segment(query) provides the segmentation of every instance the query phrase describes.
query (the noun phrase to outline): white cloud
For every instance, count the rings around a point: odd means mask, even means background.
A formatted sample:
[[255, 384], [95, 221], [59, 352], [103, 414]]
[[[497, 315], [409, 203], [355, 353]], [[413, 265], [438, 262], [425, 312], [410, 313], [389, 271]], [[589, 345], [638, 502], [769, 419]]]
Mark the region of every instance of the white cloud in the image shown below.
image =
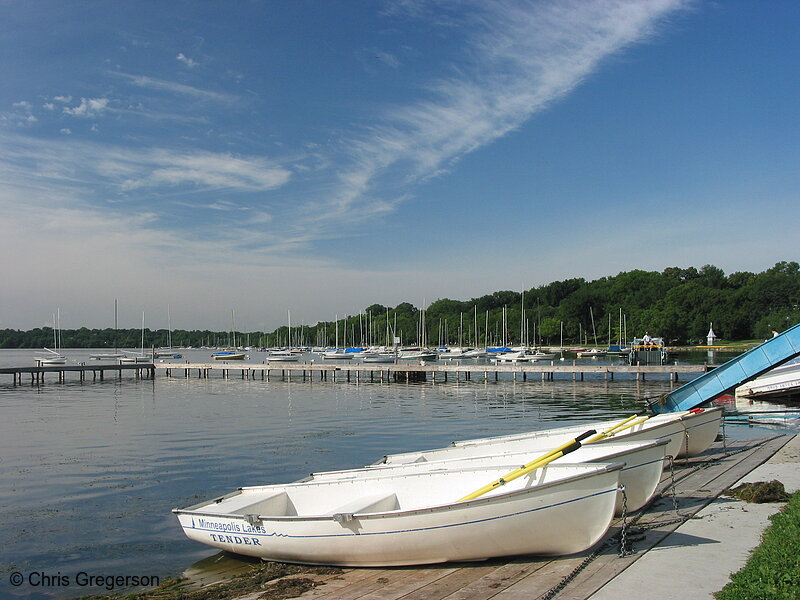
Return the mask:
[[[534, 115], [568, 93], [599, 68], [603, 61], [630, 45], [648, 39], [660, 19], [687, 5], [684, 0], [659, 0], [651, 2], [608, 0], [548, 3], [498, 0], [476, 2], [463, 4], [446, 26], [459, 25], [467, 34], [469, 48], [465, 54], [473, 57], [471, 64], [459, 65], [456, 75], [429, 83], [427, 98], [387, 110], [380, 121], [366, 128], [364, 135], [349, 144], [353, 150], [351, 166], [340, 175], [341, 186], [335, 203], [339, 214], [347, 213], [354, 204], [376, 205], [371, 195], [382, 186], [380, 180], [399, 170], [405, 170], [404, 184], [417, 183], [450, 168], [465, 155], [492, 142], [519, 127]], [[425, 15], [424, 3], [415, 3], [413, 14]]]
[[192, 59], [188, 57], [182, 53], [179, 53], [176, 58], [180, 62], [190, 68], [194, 68], [198, 63]]
[[70, 115], [83, 118], [93, 118], [99, 116], [108, 109], [109, 99], [107, 98], [95, 98], [93, 99], [81, 98], [81, 103], [77, 106], [72, 108], [66, 107], [62, 108], [64, 113]]
[[170, 93], [184, 95], [216, 101], [216, 102], [231, 103], [236, 102], [237, 98], [233, 95], [205, 90], [191, 86], [175, 82], [144, 76], [139, 76], [121, 72], [113, 71], [109, 71], [110, 74], [127, 80], [132, 84], [138, 87], [147, 88]]
[[20, 108], [25, 110], [30, 111], [32, 107], [31, 103], [27, 101], [19, 101], [12, 104], [13, 108]]
[[54, 98], [53, 96], [53, 100], [66, 104], [71, 102], [73, 97], [69, 96], [55, 96]]
[[48, 102], [44, 104], [43, 103], [43, 108], [49, 111], [51, 111], [55, 110], [55, 106], [53, 103], [49, 102]]
[[72, 131], [68, 128], [62, 128], [61, 130], [60, 128], [60, 133], [66, 135], [71, 135]]
[[126, 180], [123, 184], [125, 191], [149, 187], [187, 185], [217, 189], [233, 189], [241, 191], [260, 191], [272, 189], [286, 184], [291, 179], [291, 171], [264, 159], [251, 157], [243, 158], [222, 154], [200, 152], [190, 153], [176, 153], [162, 150], [140, 157], [141, 165], [147, 172], [142, 174], [140, 169], [137, 177]]

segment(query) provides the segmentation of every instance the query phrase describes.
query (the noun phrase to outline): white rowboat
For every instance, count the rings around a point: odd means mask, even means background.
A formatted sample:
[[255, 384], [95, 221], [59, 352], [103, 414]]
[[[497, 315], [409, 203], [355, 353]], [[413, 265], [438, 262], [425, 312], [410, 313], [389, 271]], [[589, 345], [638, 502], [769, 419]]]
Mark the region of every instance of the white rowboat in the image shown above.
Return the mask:
[[231, 552], [277, 561], [348, 566], [389, 566], [426, 564], [525, 554], [559, 555], [577, 553], [594, 545], [608, 530], [613, 514], [622, 463], [607, 464], [547, 465], [473, 500], [457, 501], [480, 486], [505, 475], [519, 465], [456, 469], [403, 475], [377, 474], [373, 477], [304, 482], [243, 488], [228, 495], [184, 509], [174, 510], [186, 535], [191, 539]]
[[[554, 460], [552, 464], [573, 463], [625, 462], [625, 466], [620, 473], [620, 484], [625, 486], [627, 510], [634, 511], [645, 505], [651, 498], [661, 478], [669, 437], [652, 440], [585, 445], [560, 458]], [[468, 467], [491, 467], [497, 465], [522, 464], [553, 449], [553, 446], [543, 446], [535, 442], [526, 444], [513, 444], [514, 451], [495, 454], [484, 454], [481, 445], [453, 446], [421, 453], [424, 457], [420, 462], [406, 463], [374, 464], [363, 468], [313, 473], [305, 481], [326, 481], [338, 479], [352, 479], [374, 476], [378, 473], [400, 475], [447, 470]], [[621, 514], [623, 495], [619, 492], [614, 512]]]
[[[695, 456], [705, 451], [715, 440], [718, 434], [723, 411], [723, 406], [671, 413], [665, 413], [632, 421], [633, 426], [621, 429], [603, 440], [593, 443], [606, 443], [620, 441], [648, 440], [663, 437], [670, 437], [666, 454], [675, 457]], [[512, 451], [509, 445], [521, 440], [539, 440], [543, 446], [554, 447], [575, 437], [590, 428], [602, 432], [617, 425], [620, 421], [605, 421], [508, 435], [451, 442], [455, 446], [482, 444], [493, 445], [506, 451]], [[391, 455], [384, 458], [384, 462], [413, 462], [419, 459], [420, 452]]]

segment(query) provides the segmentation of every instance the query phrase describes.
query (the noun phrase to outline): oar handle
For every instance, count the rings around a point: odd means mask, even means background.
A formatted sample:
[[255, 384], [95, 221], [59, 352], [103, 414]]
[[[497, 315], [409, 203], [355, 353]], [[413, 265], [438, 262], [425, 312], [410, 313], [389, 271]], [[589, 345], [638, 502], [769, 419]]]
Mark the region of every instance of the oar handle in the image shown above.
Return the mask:
[[576, 437], [574, 441], [581, 442], [588, 437], [593, 435], [597, 433], [596, 429], [591, 429]]
[[596, 442], [621, 432], [622, 431], [636, 426], [649, 419], [649, 416], [645, 416], [635, 421], [632, 420], [640, 415], [636, 414], [617, 425], [599, 434], [588, 440], [586, 443]]

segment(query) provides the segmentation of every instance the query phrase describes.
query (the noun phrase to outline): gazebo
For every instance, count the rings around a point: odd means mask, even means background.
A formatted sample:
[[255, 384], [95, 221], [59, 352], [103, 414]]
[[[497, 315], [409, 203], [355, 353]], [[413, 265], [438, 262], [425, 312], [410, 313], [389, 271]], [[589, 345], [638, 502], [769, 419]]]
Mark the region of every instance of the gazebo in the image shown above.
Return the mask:
[[713, 330], [712, 324], [710, 324], [709, 333], [708, 331], [707, 338], [707, 345], [711, 346], [715, 344], [717, 337]]

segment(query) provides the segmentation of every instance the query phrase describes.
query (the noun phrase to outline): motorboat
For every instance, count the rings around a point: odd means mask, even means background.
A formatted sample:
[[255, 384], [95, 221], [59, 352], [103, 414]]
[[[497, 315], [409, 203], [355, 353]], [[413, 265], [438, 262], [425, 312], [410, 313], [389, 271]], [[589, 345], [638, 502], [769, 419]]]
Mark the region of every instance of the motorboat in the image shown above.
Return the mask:
[[352, 566], [398, 566], [487, 559], [493, 557], [530, 554], [565, 555], [583, 551], [598, 542], [608, 530], [614, 511], [622, 463], [548, 464], [469, 500], [479, 490], [499, 481], [519, 465], [513, 464], [488, 467], [468, 467], [410, 474], [377, 473], [367, 477], [245, 487], [224, 496], [173, 511], [188, 538], [230, 552], [282, 562]]
[[792, 362], [772, 369], [765, 374], [736, 388], [735, 393], [736, 397], [756, 397], [776, 395], [784, 395], [796, 393], [800, 390], [800, 363], [793, 361]]

